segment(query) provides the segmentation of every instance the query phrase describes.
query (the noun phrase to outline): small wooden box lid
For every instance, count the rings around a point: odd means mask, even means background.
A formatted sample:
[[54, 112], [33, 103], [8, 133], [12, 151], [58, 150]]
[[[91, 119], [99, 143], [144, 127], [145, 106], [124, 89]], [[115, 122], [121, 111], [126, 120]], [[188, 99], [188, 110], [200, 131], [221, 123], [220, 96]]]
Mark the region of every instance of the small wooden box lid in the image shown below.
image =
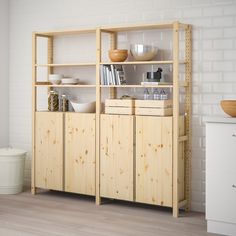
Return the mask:
[[105, 102], [105, 106], [108, 107], [134, 107], [135, 100], [131, 99], [106, 99]]
[[173, 103], [173, 100], [135, 100], [135, 107], [152, 108], [171, 108]]

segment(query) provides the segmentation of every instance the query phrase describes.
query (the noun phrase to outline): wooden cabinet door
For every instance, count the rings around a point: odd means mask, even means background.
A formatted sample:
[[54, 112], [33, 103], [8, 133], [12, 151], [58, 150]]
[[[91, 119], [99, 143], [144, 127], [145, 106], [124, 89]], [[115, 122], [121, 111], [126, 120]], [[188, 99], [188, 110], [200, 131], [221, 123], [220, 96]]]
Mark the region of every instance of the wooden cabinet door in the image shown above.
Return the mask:
[[83, 194], [91, 195], [95, 195], [95, 114], [77, 113], [67, 113], [65, 116], [65, 191]]
[[141, 116], [137, 116], [136, 119], [136, 202], [148, 203], [158, 205], [168, 206], [172, 206], [172, 117], [161, 117]]
[[105, 197], [133, 201], [133, 173], [134, 175], [133, 168], [134, 164], [133, 153], [133, 122], [134, 118], [130, 115], [101, 115], [101, 128], [100, 151], [100, 196]]
[[36, 187], [48, 189], [59, 190], [63, 190], [63, 114], [56, 112], [36, 112], [35, 134], [35, 181]]

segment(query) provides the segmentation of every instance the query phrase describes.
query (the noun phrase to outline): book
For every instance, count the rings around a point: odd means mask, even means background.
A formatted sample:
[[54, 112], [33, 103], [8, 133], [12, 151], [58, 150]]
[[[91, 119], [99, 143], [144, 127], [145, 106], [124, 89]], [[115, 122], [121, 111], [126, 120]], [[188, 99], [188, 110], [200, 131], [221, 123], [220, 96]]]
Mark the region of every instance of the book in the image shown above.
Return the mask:
[[108, 65], [103, 65], [101, 71], [101, 84], [104, 85], [122, 85], [126, 84], [125, 76], [124, 71], [122, 66]]
[[152, 82], [144, 81], [140, 83], [142, 84], [140, 85], [171, 85], [171, 83], [165, 82]]

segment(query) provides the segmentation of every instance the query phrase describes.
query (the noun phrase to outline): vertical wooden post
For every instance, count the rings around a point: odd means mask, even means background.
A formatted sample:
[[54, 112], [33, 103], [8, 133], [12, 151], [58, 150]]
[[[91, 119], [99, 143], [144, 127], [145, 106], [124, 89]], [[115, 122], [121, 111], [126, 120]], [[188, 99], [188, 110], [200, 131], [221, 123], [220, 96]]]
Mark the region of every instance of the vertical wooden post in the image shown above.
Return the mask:
[[[47, 64], [53, 64], [53, 36], [50, 36], [46, 39], [48, 40], [47, 45]], [[53, 74], [54, 68], [50, 66], [48, 66], [47, 69], [48, 70], [47, 73], [47, 82], [49, 79], [49, 74]], [[51, 87], [50, 87], [46, 90], [48, 90], [48, 93], [52, 90], [54, 89]]]
[[[114, 32], [113, 31], [110, 35], [111, 39], [110, 48], [111, 50], [116, 49], [117, 45], [117, 34]], [[111, 87], [113, 88], [110, 88], [109, 93], [110, 91], [110, 98], [112, 99], [117, 97], [117, 89], [115, 87]]]
[[178, 166], [179, 144], [179, 139], [178, 141], [179, 135], [179, 24], [180, 23], [176, 22], [173, 25], [173, 215], [174, 217], [178, 217], [179, 212], [178, 201], [178, 177], [179, 175], [178, 170]]
[[[48, 58], [47, 63], [49, 64], [53, 64], [53, 36], [49, 36], [51, 37], [48, 37], [48, 55], [47, 53]], [[53, 73], [53, 67], [49, 66], [48, 69], [48, 75]]]
[[101, 32], [100, 28], [97, 28], [96, 31], [96, 177], [95, 181], [96, 189], [95, 193], [96, 199], [96, 204], [99, 205], [100, 205], [101, 201], [100, 194], [100, 122], [101, 102], [101, 97], [100, 78], [100, 72], [101, 52]]
[[187, 211], [190, 209], [191, 191], [191, 156], [192, 154], [191, 149], [191, 144], [192, 144], [191, 140], [192, 136], [191, 128], [192, 98], [191, 100], [192, 94], [192, 37], [192, 30], [190, 25], [188, 25], [188, 26], [185, 30], [185, 57], [186, 61], [185, 70], [185, 79], [188, 85], [185, 90], [185, 110], [186, 114], [185, 125], [186, 134], [188, 138], [188, 139], [185, 144], [185, 197], [187, 201], [186, 209]]
[[32, 36], [32, 149], [31, 174], [31, 192], [32, 194], [36, 194], [35, 179], [35, 113], [37, 104], [36, 101], [36, 92], [37, 94], [35, 83], [36, 85], [37, 69], [36, 71], [37, 56], [36, 52], [37, 52], [36, 46], [36, 42], [37, 38], [35, 33], [33, 33]]

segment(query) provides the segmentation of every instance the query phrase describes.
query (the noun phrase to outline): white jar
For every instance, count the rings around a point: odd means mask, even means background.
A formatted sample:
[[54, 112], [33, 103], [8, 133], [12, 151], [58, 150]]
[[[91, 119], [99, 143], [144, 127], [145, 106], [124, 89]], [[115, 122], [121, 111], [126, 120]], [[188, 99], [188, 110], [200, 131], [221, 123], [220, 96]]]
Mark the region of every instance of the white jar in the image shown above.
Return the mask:
[[18, 149], [10, 148], [0, 148], [0, 194], [15, 194], [21, 192], [22, 192], [23, 187], [24, 171], [24, 165], [25, 161], [26, 151]]

